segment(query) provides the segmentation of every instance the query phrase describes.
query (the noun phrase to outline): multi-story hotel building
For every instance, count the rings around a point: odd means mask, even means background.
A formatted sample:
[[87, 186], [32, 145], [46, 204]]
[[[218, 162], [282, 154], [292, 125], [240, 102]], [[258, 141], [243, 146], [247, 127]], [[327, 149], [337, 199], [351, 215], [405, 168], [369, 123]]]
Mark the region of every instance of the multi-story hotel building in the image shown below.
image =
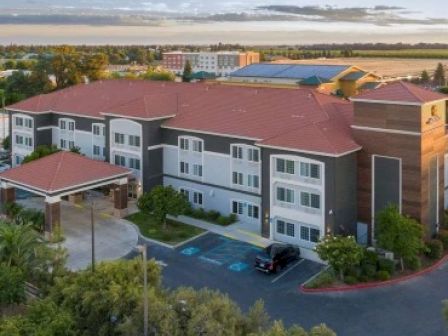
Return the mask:
[[77, 145], [86, 156], [133, 169], [133, 181], [129, 196], [135, 196], [160, 184], [169, 185], [186, 194], [193, 206], [216, 210], [226, 215], [234, 212], [242, 222], [265, 237], [310, 248], [325, 234], [357, 234], [360, 241], [367, 241], [373, 238], [375, 215], [389, 203], [396, 204], [401, 211], [417, 219], [428, 228], [428, 233], [436, 232], [443, 218], [445, 186], [446, 136], [446, 96], [425, 90], [410, 84], [397, 82], [359, 96], [350, 102], [307, 89], [250, 88], [234, 86], [118, 80], [111, 80], [79, 85], [52, 93], [34, 97], [8, 107], [11, 118], [13, 164], [17, 165], [39, 145], [55, 145], [64, 150]]
[[260, 59], [259, 53], [255, 52], [222, 51], [218, 52], [188, 52], [176, 51], [163, 53], [163, 66], [168, 69], [179, 75], [183, 73], [186, 62], [189, 61], [192, 67], [193, 72], [198, 72], [203, 71], [214, 74], [217, 76], [227, 76], [231, 73], [247, 65], [255, 63], [259, 63]]

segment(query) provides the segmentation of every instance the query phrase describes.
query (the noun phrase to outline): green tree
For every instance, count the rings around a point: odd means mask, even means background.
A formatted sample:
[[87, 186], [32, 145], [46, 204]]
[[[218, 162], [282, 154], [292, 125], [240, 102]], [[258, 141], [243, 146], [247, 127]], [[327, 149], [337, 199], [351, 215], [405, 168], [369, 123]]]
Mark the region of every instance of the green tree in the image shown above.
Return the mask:
[[439, 86], [445, 86], [446, 84], [445, 70], [443, 64], [439, 62], [435, 71], [433, 79], [434, 81], [434, 85]]
[[166, 216], [168, 215], [177, 216], [185, 213], [190, 208], [190, 204], [184, 195], [176, 190], [171, 186], [155, 186], [149, 193], [145, 193], [138, 199], [137, 206], [141, 211], [152, 215], [158, 221], [163, 224], [164, 229], [166, 229]]
[[364, 249], [358, 244], [353, 236], [341, 237], [343, 236], [326, 236], [323, 240], [316, 245], [316, 251], [321, 259], [328, 262], [329, 265], [338, 273], [341, 280], [344, 280], [344, 273], [350, 268], [359, 264], [363, 257]]
[[[132, 260], [119, 260], [112, 262], [106, 262], [98, 264], [94, 272], [86, 270], [66, 275], [55, 279], [55, 286], [51, 289], [49, 297], [60, 307], [68, 311], [73, 317], [78, 329], [82, 330], [85, 336], [97, 336], [116, 335], [116, 328], [132, 315], [142, 300], [143, 275], [141, 258]], [[148, 285], [152, 290], [159, 291], [160, 283], [160, 270], [154, 261], [149, 261], [146, 266], [148, 270]]]
[[263, 331], [263, 330], [267, 330], [270, 324], [270, 319], [269, 315], [265, 312], [264, 302], [260, 299], [255, 302], [255, 303], [249, 310], [246, 319], [246, 334], [255, 333], [259, 333]]
[[174, 81], [176, 77], [175, 78], [175, 74], [169, 71], [155, 71], [151, 69], [150, 68], [142, 77], [143, 79], [157, 81]]
[[2, 142], [2, 146], [4, 150], [10, 150], [11, 146], [11, 136], [9, 135], [5, 137]]
[[190, 82], [192, 74], [192, 68], [191, 64], [189, 60], [187, 60], [184, 67], [182, 77], [182, 81], [185, 82]]
[[448, 323], [448, 300], [446, 299], [442, 301], [442, 313], [444, 317], [445, 321], [447, 321]]
[[325, 325], [326, 324], [320, 324], [320, 325], [313, 327], [310, 331], [309, 336], [336, 336], [336, 333]]
[[5, 263], [0, 263], [0, 307], [3, 305], [17, 304], [25, 301], [25, 278], [23, 273], [21, 269], [17, 267], [13, 267], [9, 266]]
[[421, 74], [420, 79], [421, 83], [429, 83], [430, 81], [430, 77], [427, 71], [425, 70], [423, 70]]
[[108, 56], [103, 53], [98, 53], [90, 56], [86, 56], [83, 62], [83, 67], [84, 73], [90, 81], [95, 81], [106, 77], [105, 72], [109, 63]]
[[375, 231], [378, 246], [387, 250], [394, 252], [394, 254], [400, 258], [401, 267], [404, 271], [404, 261], [417, 257], [424, 247], [423, 236], [424, 234], [422, 225], [415, 220], [409, 217], [403, 216], [395, 205], [390, 205], [379, 213], [375, 222], [376, 226]]
[[40, 145], [31, 153], [24, 157], [23, 161], [22, 162], [23, 164], [26, 163], [39, 159], [57, 152], [60, 150], [54, 145], [49, 146], [47, 145]]

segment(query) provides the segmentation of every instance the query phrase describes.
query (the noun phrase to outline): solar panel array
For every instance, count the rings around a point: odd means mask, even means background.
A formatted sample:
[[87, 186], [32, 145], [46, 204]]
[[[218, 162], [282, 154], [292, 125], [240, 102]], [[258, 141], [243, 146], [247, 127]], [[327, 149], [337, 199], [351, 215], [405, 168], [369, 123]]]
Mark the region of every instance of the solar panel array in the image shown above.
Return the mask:
[[349, 68], [349, 65], [323, 65], [301, 64], [287, 64], [259, 63], [257, 64], [252, 64], [242, 68], [234, 72], [229, 76], [234, 77], [254, 77], [277, 78], [296, 79], [298, 80], [308, 78], [312, 76], [317, 76], [323, 78], [331, 79], [332, 78]]

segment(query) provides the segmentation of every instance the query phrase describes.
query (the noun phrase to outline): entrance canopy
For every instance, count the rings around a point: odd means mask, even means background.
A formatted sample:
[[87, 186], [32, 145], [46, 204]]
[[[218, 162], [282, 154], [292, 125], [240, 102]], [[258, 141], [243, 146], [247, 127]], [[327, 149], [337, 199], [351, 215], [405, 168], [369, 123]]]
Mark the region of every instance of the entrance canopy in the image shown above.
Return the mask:
[[15, 187], [45, 197], [46, 206], [46, 231], [51, 233], [54, 226], [60, 224], [60, 203], [61, 197], [82, 192], [91, 189], [107, 185], [115, 185], [114, 192], [115, 209], [121, 214], [127, 207], [127, 189], [128, 177], [131, 171], [125, 168], [115, 166], [105, 162], [93, 160], [75, 153], [65, 151], [61, 151], [11, 169], [0, 174], [1, 199], [2, 203], [15, 202]]

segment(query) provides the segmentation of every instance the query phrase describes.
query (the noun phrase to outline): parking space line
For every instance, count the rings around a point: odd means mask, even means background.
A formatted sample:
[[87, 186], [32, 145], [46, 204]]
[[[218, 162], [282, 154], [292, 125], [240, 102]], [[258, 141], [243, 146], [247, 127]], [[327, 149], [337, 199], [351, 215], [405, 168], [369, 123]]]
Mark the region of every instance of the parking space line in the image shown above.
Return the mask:
[[274, 283], [291, 271], [293, 269], [303, 262], [304, 262], [304, 259], [302, 259], [295, 264], [289, 268], [281, 274], [271, 281], [271, 283]]

